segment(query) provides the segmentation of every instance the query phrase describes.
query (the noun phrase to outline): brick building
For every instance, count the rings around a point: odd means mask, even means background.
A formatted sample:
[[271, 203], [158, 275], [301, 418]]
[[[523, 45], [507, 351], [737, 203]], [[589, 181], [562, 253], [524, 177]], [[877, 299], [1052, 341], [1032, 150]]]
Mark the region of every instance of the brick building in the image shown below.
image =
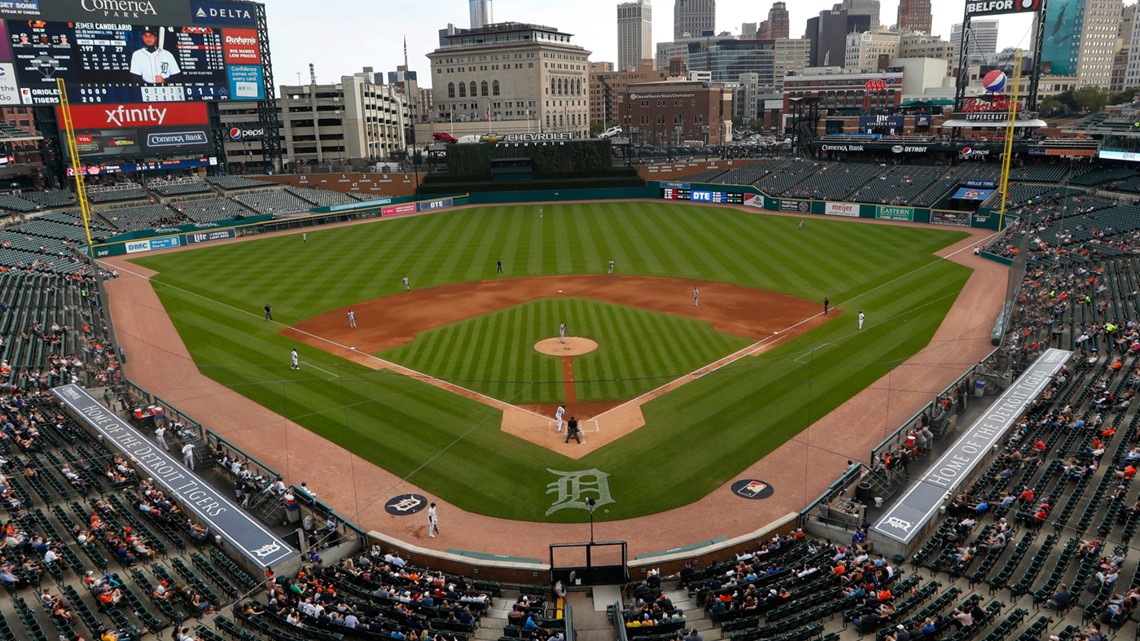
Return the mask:
[[674, 147], [699, 142], [705, 144], [721, 144], [730, 140], [733, 98], [732, 90], [720, 83], [685, 81], [665, 81], [630, 85], [621, 103], [621, 125], [635, 143], [653, 145], [657, 147]]

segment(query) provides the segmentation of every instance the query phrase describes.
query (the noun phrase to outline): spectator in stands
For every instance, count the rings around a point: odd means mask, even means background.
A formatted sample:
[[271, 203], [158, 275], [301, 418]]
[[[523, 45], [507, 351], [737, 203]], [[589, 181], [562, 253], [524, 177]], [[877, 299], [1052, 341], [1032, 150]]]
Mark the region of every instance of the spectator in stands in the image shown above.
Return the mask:
[[1061, 583], [1057, 592], [1052, 595], [1045, 603], [1044, 607], [1056, 610], [1064, 610], [1072, 604], [1073, 600], [1073, 595], [1065, 583]]

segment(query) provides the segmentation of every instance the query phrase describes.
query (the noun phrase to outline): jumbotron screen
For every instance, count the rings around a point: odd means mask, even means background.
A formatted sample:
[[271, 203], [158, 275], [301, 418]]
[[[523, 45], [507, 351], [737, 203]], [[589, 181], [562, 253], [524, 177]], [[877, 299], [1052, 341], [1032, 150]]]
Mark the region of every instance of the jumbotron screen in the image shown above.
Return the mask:
[[72, 104], [111, 104], [264, 99], [262, 63], [254, 3], [225, 0], [16, 0], [0, 3], [0, 105], [47, 105], [60, 103], [55, 79], [64, 78]]

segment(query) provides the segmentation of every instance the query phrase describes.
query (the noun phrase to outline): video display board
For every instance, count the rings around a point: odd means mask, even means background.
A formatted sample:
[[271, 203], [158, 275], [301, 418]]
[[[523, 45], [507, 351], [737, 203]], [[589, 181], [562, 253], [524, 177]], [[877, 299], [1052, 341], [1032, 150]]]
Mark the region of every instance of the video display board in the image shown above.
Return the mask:
[[56, 78], [65, 79], [71, 104], [142, 103], [264, 99], [261, 50], [254, 3], [211, 0], [24, 0], [17, 2], [0, 2], [0, 104], [39, 105], [59, 103]]
[[693, 190], [685, 188], [666, 187], [662, 189], [662, 198], [672, 200], [688, 200], [696, 202], [706, 202], [720, 204], [744, 204], [744, 195], [740, 193], [735, 193], [718, 191], [698, 190]]
[[[72, 105], [71, 114], [79, 154], [83, 159], [181, 154], [186, 153], [200, 154], [212, 149], [207, 109], [204, 103], [176, 103], [144, 103], [109, 105]], [[58, 122], [64, 122], [61, 113]]]

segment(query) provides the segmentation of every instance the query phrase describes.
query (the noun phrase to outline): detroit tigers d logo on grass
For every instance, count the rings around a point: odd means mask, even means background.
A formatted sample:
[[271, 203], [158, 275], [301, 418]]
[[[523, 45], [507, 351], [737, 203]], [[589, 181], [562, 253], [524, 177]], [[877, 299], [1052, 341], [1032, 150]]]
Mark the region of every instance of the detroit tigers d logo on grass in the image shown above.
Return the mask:
[[555, 494], [556, 498], [552, 506], [544, 514], [549, 515], [557, 511], [567, 508], [589, 510], [590, 506], [585, 502], [586, 494], [592, 494], [595, 501], [594, 507], [615, 503], [610, 494], [608, 483], [609, 474], [596, 469], [569, 472], [559, 471], [547, 468], [547, 471], [557, 476], [557, 480], [547, 484], [547, 494]]

